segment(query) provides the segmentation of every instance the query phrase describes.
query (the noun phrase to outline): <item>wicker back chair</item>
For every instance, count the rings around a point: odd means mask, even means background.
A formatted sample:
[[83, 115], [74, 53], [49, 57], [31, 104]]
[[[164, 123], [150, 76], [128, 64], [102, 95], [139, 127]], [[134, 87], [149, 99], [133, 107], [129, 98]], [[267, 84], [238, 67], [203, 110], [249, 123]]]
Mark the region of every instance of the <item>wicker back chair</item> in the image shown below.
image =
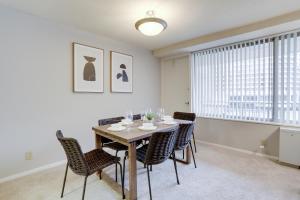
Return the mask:
[[[122, 174], [122, 167], [120, 163], [120, 157], [113, 156], [102, 150], [96, 149], [86, 153], [82, 153], [81, 147], [80, 146], [76, 139], [64, 137], [61, 131], [59, 129], [56, 133], [56, 136], [63, 148], [67, 157], [68, 162], [67, 163], [65, 173], [62, 190], [61, 194], [61, 198], [63, 197], [66, 180], [67, 176], [68, 168], [70, 167], [72, 171], [76, 174], [80, 175], [85, 176], [83, 191], [82, 196], [82, 200], [84, 199], [86, 186], [87, 178], [94, 173], [114, 164], [118, 164], [120, 166], [120, 170], [122, 181], [124, 178]], [[124, 180], [122, 183], [123, 200], [125, 198], [124, 189]]]
[[[110, 118], [102, 119], [98, 120], [98, 125], [100, 126], [105, 125], [112, 124], [116, 123], [121, 122], [122, 119], [124, 119], [124, 117], [113, 117], [115, 118]], [[102, 145], [106, 143], [109, 143], [113, 141], [107, 138], [102, 137], [101, 139]]]
[[177, 129], [166, 132], [159, 132], [155, 133], [151, 136], [148, 146], [147, 144], [147, 149], [144, 160], [142, 161], [147, 165], [152, 165], [159, 164], [163, 162], [168, 159], [173, 152], [176, 139]]
[[189, 146], [191, 150], [194, 163], [195, 168], [196, 168], [196, 164], [194, 155], [194, 151], [193, 150], [191, 141], [194, 128], [194, 124], [193, 123], [191, 124], [180, 124], [179, 129], [177, 136], [176, 142], [174, 147], [175, 151], [178, 150], [182, 150], [186, 149], [187, 146]]
[[[113, 140], [103, 137], [101, 137], [101, 142], [102, 147], [105, 147], [116, 151], [115, 156], [117, 156], [119, 151], [124, 151], [128, 150], [128, 147], [120, 143], [112, 141]], [[100, 126], [117, 123], [123, 121], [121, 120], [125, 118], [123, 117], [113, 117], [115, 118], [110, 118], [102, 119], [98, 120], [98, 125]], [[115, 177], [116, 183], [118, 180], [118, 174], [117, 169], [117, 165], [116, 163], [115, 173]], [[100, 176], [101, 178], [101, 175]]]
[[137, 114], [133, 115], [133, 120], [140, 120], [141, 118], [141, 114]]
[[100, 125], [104, 125], [116, 123], [123, 121], [121, 120], [125, 118], [123, 117], [113, 117], [115, 118], [110, 118], [102, 119], [98, 120], [99, 127]]
[[[196, 117], [195, 113], [178, 112], [174, 112], [173, 117], [174, 119], [178, 119], [192, 121], [194, 122], [196, 118]], [[195, 141], [194, 132], [192, 133], [194, 146], [195, 152], [197, 152], [196, 144]], [[184, 157], [184, 149], [183, 151], [183, 159]]]
[[175, 128], [165, 132], [157, 132], [152, 134], [154, 135], [151, 136], [149, 144], [147, 144], [137, 149], [137, 160], [144, 163], [147, 167], [148, 183], [150, 198], [151, 200], [152, 198], [151, 186], [150, 179], [149, 166], [152, 167], [152, 165], [160, 164], [161, 163], [165, 161], [172, 156], [176, 175], [177, 183], [178, 184], [179, 184], [179, 180], [177, 170], [176, 160], [175, 156], [174, 147], [178, 130], [178, 127]]
[[179, 126], [179, 130], [178, 132], [176, 141], [175, 146], [175, 150], [182, 150], [186, 148], [189, 144], [192, 138], [192, 134], [194, 129], [194, 124], [180, 124]]
[[174, 119], [178, 119], [191, 121], [195, 121], [196, 116], [195, 113], [178, 112], [177, 112], [174, 112], [173, 117]]
[[68, 163], [68, 165], [75, 174], [82, 175], [84, 176], [89, 175], [90, 171], [89, 170], [83, 154], [81, 148], [76, 139], [70, 138], [65, 138], [60, 130], [59, 129], [56, 133], [57, 138], [63, 147], [64, 150], [67, 157]]

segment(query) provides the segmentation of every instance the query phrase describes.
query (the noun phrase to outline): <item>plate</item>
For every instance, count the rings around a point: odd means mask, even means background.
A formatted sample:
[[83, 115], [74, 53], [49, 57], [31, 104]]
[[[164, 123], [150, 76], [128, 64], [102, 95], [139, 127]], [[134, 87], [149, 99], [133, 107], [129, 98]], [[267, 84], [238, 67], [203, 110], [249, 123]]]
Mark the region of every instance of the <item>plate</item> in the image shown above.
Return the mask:
[[168, 115], [167, 115], [162, 118], [165, 120], [173, 120], [173, 117]]
[[128, 122], [122, 121], [120, 122], [119, 123], [119, 124], [124, 125], [130, 125], [134, 123], [133, 121]]
[[178, 123], [175, 121], [163, 121], [163, 124], [169, 125], [173, 125]]
[[126, 129], [126, 127], [122, 126], [120, 127], [111, 127], [107, 128], [107, 130], [112, 131], [121, 131]]
[[154, 130], [158, 128], [155, 126], [143, 127], [145, 126], [139, 126], [138, 129], [143, 130]]

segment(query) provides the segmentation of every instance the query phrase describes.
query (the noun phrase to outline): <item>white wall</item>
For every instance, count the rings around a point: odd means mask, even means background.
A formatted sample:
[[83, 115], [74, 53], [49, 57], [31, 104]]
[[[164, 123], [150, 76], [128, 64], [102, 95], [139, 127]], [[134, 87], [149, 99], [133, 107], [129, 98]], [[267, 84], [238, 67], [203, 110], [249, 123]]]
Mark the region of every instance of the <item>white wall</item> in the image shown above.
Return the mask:
[[[138, 112], [147, 107], [158, 108], [160, 104], [160, 70], [158, 60], [152, 56], [150, 51], [118, 41], [98, 36], [61, 25], [33, 16], [25, 14], [0, 6], [0, 90], [1, 94], [0, 101], [0, 178], [47, 164], [66, 159], [62, 149], [55, 137], [56, 129], [62, 129], [65, 135], [77, 138], [80, 142], [84, 151], [94, 148], [94, 139], [91, 128], [97, 124], [97, 120], [101, 118], [123, 115], [129, 109]], [[77, 42], [105, 49], [104, 71], [105, 71], [104, 94], [82, 93], [72, 93], [72, 42]], [[134, 59], [133, 79], [133, 94], [109, 93], [109, 50], [113, 50], [133, 55]], [[25, 151], [33, 151], [33, 161], [25, 161], [24, 157]]]
[[[261, 153], [272, 156], [277, 157], [279, 156], [279, 126], [277, 125], [263, 124], [259, 123], [236, 121], [215, 119], [203, 118], [197, 118], [195, 130], [195, 135], [196, 139], [206, 142], [218, 144], [249, 151], [257, 153]], [[264, 145], [265, 149], [260, 149], [260, 145]]]
[[171, 59], [165, 59], [161, 61], [161, 104], [167, 114], [171, 114], [176, 111], [189, 112], [190, 109], [188, 104], [189, 100], [190, 93], [189, 89], [190, 85], [189, 76], [189, 56], [182, 56], [184, 57], [179, 57]]

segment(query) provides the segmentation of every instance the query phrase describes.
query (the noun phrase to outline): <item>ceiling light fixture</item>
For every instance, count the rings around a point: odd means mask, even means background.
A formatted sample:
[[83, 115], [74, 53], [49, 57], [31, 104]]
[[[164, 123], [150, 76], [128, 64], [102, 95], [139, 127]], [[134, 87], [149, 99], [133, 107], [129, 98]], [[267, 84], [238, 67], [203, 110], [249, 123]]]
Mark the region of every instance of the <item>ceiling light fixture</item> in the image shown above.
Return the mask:
[[162, 19], [158, 18], [154, 16], [154, 11], [152, 10], [148, 11], [147, 12], [148, 17], [138, 20], [135, 24], [135, 28], [145, 35], [148, 36], [153, 36], [157, 35], [161, 32], [167, 28], [167, 22]]

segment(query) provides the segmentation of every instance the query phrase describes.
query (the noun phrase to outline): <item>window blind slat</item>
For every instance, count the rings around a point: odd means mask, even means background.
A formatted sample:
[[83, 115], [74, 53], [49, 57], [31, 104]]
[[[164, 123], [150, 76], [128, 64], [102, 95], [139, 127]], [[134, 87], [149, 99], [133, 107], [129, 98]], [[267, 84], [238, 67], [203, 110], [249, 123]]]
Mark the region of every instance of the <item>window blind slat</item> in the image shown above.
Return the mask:
[[[256, 113], [256, 117], [255, 119], [256, 121], [261, 120], [261, 111], [260, 113], [261, 106], [260, 101], [261, 103], [261, 78], [260, 74], [261, 76], [260, 69], [260, 44], [258, 40], [257, 43], [258, 41], [257, 52], [257, 61], [255, 60], [253, 61], [257, 62], [257, 71], [258, 71], [257, 73], [258, 77], [257, 75], [258, 83], [257, 81], [258, 87], [257, 94], [256, 107], [255, 109]], [[253, 75], [256, 76], [256, 74]]]
[[213, 87], [212, 89], [213, 93], [213, 117], [216, 117], [216, 111], [215, 113], [216, 107], [216, 82], [214, 81], [213, 80], [216, 80], [216, 57], [215, 50], [213, 50], [213, 55], [212, 62], [213, 60], [212, 64], [213, 70], [212, 75]]
[[286, 54], [287, 64], [287, 80], [285, 84], [284, 82], [284, 86], [286, 86], [287, 94], [287, 109], [285, 115], [286, 116], [282, 119], [285, 121], [289, 123], [290, 123], [290, 118], [291, 120], [290, 116], [291, 112], [290, 114], [290, 82], [291, 84], [290, 79], [290, 57], [291, 59], [290, 52], [290, 34], [288, 34], [287, 39], [287, 50]]
[[296, 104], [297, 100], [296, 95], [296, 88], [297, 72], [297, 33], [293, 33], [293, 87], [292, 85], [293, 93], [293, 124], [297, 123], [296, 122], [296, 110], [297, 106]]
[[[269, 37], [268, 43], [269, 41], [268, 45], [269, 47], [268, 54], [269, 60], [268, 58], [269, 72], [268, 74], [269, 78], [269, 84], [270, 82], [268, 93], [269, 91], [268, 100], [268, 106], [269, 110], [268, 115], [270, 120], [273, 116], [273, 107], [275, 107], [272, 102], [274, 101], [275, 104], [275, 100], [274, 100], [272, 95], [273, 89], [275, 84], [274, 83], [273, 78], [275, 78], [274, 73], [272, 66], [274, 65], [274, 67], [276, 66], [275, 64], [276, 62], [273, 63], [273, 54], [271, 53], [274, 53], [272, 48], [274, 45], [272, 47], [272, 41]], [[277, 106], [276, 107], [277, 109]]]
[[[256, 86], [257, 80], [256, 73], [257, 73], [256, 50], [256, 45], [254, 44], [255, 45], [251, 45], [252, 49], [251, 54], [254, 56], [251, 56], [251, 62], [252, 62], [249, 67], [249, 69], [252, 63], [253, 65], [253, 78], [252, 77], [252, 69], [251, 72], [251, 86], [253, 85], [253, 94], [249, 95], [252, 97], [253, 95], [253, 98], [251, 98], [250, 107], [252, 115], [252, 120], [256, 120], [257, 114], [257, 109], [254, 109], [255, 105], [256, 107], [257, 97], [257, 89], [256, 91], [257, 84]], [[252, 81], [252, 79], [253, 80], [253, 84]], [[254, 42], [255, 44], [255, 41]], [[252, 91], [252, 88], [251, 89]]]
[[239, 76], [240, 82], [240, 89], [239, 104], [239, 108], [240, 112], [239, 119], [244, 119], [244, 113], [243, 96], [243, 69], [244, 69], [243, 62], [243, 53], [244, 49], [242, 47], [240, 53], [239, 51], [240, 57], [239, 67], [240, 73], [240, 78]]
[[199, 71], [200, 74], [201, 72], [201, 78], [199, 82], [200, 84], [201, 82], [201, 102], [200, 106], [201, 114], [204, 113], [204, 102], [203, 104], [204, 96], [204, 92], [203, 90], [205, 82], [204, 79], [204, 62], [203, 64], [204, 55], [202, 52], [200, 55], [200, 59], [201, 67]]
[[281, 65], [280, 72], [280, 79], [281, 83], [280, 84], [280, 115], [279, 120], [281, 121], [283, 120], [284, 112], [284, 108], [283, 110], [284, 104], [284, 50], [285, 42], [282, 36], [281, 38], [281, 63], [280, 67]]
[[265, 60], [266, 55], [265, 50], [266, 48], [265, 41], [262, 46], [262, 58], [263, 56], [262, 64], [263, 68], [262, 66], [263, 76], [263, 97], [262, 101], [263, 111], [262, 121], [266, 121], [266, 119], [268, 116], [268, 114], [266, 112], [266, 98], [265, 100], [266, 92], [266, 76], [265, 74], [267, 73], [267, 69], [269, 68], [265, 67], [266, 65], [266, 58]]

